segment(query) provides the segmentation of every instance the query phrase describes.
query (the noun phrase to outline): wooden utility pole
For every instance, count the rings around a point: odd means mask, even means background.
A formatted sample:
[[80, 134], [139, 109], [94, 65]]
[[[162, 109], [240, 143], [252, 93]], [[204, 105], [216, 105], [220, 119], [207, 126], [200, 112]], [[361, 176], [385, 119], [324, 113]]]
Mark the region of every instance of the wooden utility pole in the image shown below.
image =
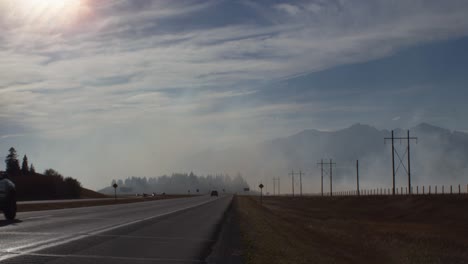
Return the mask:
[[357, 195], [360, 196], [359, 181], [359, 160], [356, 160], [356, 169], [357, 185]]
[[280, 179], [278, 176], [278, 195], [280, 195]]
[[293, 170], [292, 171], [289, 175], [291, 175], [292, 179], [292, 195], [294, 198], [294, 174], [295, 174]]
[[300, 182], [300, 196], [302, 196], [302, 171], [299, 172]]
[[321, 196], [323, 196], [323, 164], [324, 166], [323, 158], [320, 163], [317, 163], [320, 165], [321, 169]]
[[410, 132], [408, 129], [407, 133], [407, 137], [394, 137], [394, 132], [392, 129], [391, 134], [391, 138], [384, 138], [384, 142], [386, 142], [386, 140], [391, 140], [392, 144], [392, 164], [393, 184], [393, 188], [392, 195], [395, 195], [395, 173], [396, 175], [395, 166], [395, 155], [396, 153], [400, 161], [399, 165], [403, 165], [404, 169], [403, 161], [398, 154], [394, 146], [394, 140], [397, 139], [401, 141], [402, 140], [407, 140], [407, 164], [408, 170], [407, 168], [408, 184], [408, 193], [410, 194], [412, 193], [411, 188], [411, 177], [410, 156], [410, 140], [417, 140], [417, 137], [410, 137]]
[[332, 178], [332, 163], [333, 165], [332, 160], [331, 158], [329, 163], [330, 167], [330, 196], [333, 196], [332, 187], [332, 181], [333, 183]]
[[276, 192], [275, 194], [276, 190], [276, 180], [277, 179], [273, 178], [273, 196], [275, 196]]
[[276, 178], [274, 176], [273, 181], [274, 195], [276, 192], [276, 195], [280, 195], [280, 178], [278, 178], [280, 177]]
[[329, 165], [329, 169], [330, 185], [330, 196], [332, 196], [332, 180], [333, 182], [332, 175], [333, 175], [332, 170], [332, 166], [337, 164], [335, 162], [334, 164], [331, 158], [329, 162], [323, 162], [323, 158], [320, 163], [317, 163], [321, 165], [321, 193], [323, 197], [323, 166], [325, 165]]

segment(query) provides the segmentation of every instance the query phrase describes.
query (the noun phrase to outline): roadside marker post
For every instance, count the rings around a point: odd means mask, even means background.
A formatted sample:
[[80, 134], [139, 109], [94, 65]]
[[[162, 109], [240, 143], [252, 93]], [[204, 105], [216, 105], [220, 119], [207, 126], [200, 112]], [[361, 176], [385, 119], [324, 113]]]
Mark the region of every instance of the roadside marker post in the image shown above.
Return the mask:
[[115, 182], [112, 186], [114, 189], [114, 194], [115, 202], [117, 199], [116, 194], [116, 190], [118, 186]]
[[263, 194], [262, 196], [262, 190], [264, 186], [261, 182], [259, 186], [259, 187], [261, 191], [260, 202], [262, 205], [262, 198]]

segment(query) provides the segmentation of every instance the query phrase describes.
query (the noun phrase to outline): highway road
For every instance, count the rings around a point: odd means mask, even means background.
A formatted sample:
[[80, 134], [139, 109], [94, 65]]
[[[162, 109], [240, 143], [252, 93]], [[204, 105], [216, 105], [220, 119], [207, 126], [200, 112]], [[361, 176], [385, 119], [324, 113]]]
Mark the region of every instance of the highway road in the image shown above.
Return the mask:
[[222, 196], [218, 198], [206, 196], [172, 199], [127, 204], [19, 213], [15, 222], [0, 220], [0, 263], [111, 263], [115, 264], [126, 263], [203, 263], [210, 250], [215, 238], [215, 233], [225, 211], [232, 200], [232, 196]]

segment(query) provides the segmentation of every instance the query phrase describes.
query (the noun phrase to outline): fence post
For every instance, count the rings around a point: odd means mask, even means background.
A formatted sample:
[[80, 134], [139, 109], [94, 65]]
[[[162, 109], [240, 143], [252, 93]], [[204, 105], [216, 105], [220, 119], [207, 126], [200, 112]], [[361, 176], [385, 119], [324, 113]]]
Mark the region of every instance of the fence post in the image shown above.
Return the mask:
[[435, 187], [435, 194], [437, 194], [437, 184]]
[[431, 194], [431, 185], [429, 185], [429, 190], [428, 194]]
[[417, 186], [416, 193], [419, 194], [419, 186]]
[[453, 194], [452, 189], [452, 185], [450, 185], [450, 194]]
[[461, 192], [461, 188], [459, 183], [458, 188], [458, 193], [460, 196]]
[[444, 189], [445, 189], [443, 184], [442, 189], [442, 194], [444, 194]]
[[424, 195], [425, 193], [425, 186], [424, 185], [422, 186], [423, 188], [422, 194]]

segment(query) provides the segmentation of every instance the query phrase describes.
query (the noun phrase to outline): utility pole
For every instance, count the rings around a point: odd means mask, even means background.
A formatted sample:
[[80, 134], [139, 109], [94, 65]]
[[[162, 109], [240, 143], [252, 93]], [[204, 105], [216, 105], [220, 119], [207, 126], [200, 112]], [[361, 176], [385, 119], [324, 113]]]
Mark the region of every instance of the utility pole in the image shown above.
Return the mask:
[[291, 175], [292, 179], [292, 195], [294, 198], [294, 172], [292, 169], [292, 172], [288, 175]]
[[408, 129], [407, 134], [407, 154], [408, 162], [407, 160], [408, 168], [408, 193], [411, 194], [412, 194], [411, 183], [411, 168], [410, 163], [411, 165], [410, 158], [410, 140], [413, 139], [417, 140], [417, 138], [415, 137], [411, 138], [410, 136], [410, 132]]
[[356, 160], [356, 168], [357, 184], [357, 195], [360, 196], [359, 181], [359, 160]]
[[273, 178], [273, 196], [275, 196], [276, 192], [275, 194], [276, 190], [276, 180], [277, 179]]
[[324, 165], [328, 165], [331, 167], [329, 167], [330, 185], [330, 196], [332, 196], [332, 166], [337, 164], [335, 162], [334, 164], [331, 158], [329, 162], [323, 162], [323, 158], [320, 163], [318, 163], [321, 167], [321, 194], [323, 197], [323, 167]]
[[391, 134], [391, 138], [384, 138], [384, 141], [389, 140], [391, 140], [392, 144], [392, 162], [393, 182], [393, 186], [392, 195], [395, 195], [395, 173], [396, 175], [395, 166], [395, 155], [396, 153], [400, 161], [400, 163], [398, 163], [404, 167], [402, 158], [399, 156], [395, 149], [394, 144], [394, 140], [396, 139], [403, 140], [407, 140], [407, 162], [408, 170], [407, 168], [408, 184], [408, 193], [410, 194], [412, 193], [411, 188], [411, 179], [410, 158], [410, 140], [417, 140], [417, 137], [410, 137], [410, 133], [408, 129], [407, 133], [407, 137], [394, 137], [394, 131], [392, 130]]
[[302, 171], [299, 172], [300, 180], [300, 195], [302, 198]]
[[273, 191], [274, 195], [277, 194], [275, 195], [280, 195], [280, 179], [279, 177], [277, 178], [274, 177], [273, 180], [273, 186], [274, 190]]
[[330, 166], [330, 196], [333, 196], [332, 189], [332, 159], [330, 159], [330, 164], [329, 162]]
[[280, 179], [278, 176], [278, 195], [280, 195]]
[[321, 196], [323, 196], [323, 164], [324, 166], [323, 158], [320, 163], [316, 163], [319, 165], [320, 165], [321, 171]]

